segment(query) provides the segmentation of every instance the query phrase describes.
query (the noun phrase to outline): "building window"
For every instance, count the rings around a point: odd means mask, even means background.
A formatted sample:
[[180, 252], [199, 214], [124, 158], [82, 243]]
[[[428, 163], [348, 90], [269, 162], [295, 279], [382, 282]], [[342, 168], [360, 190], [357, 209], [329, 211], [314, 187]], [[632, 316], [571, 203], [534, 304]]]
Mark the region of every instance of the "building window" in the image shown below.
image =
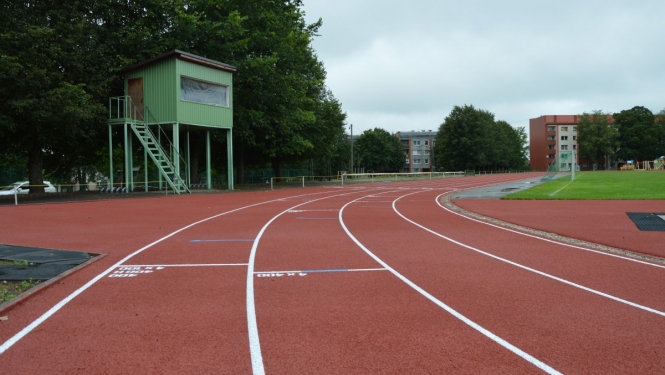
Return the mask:
[[419, 150], [412, 150], [412, 155], [420, 155], [421, 153], [421, 151]]
[[568, 140], [568, 136], [561, 136], [561, 140]]
[[425, 146], [428, 146], [429, 145], [429, 141], [427, 140], [425, 140], [424, 143]]
[[548, 149], [551, 150], [555, 149], [555, 145], [548, 145]]
[[566, 126], [562, 126], [561, 129], [561, 131], [566, 131], [566, 132], [568, 131], [568, 127]]
[[555, 158], [555, 154], [548, 154], [547, 157], [549, 159], [553, 159]]
[[420, 145], [420, 142], [422, 141], [418, 140], [413, 140], [413, 145], [415, 146]]
[[577, 128], [575, 125], [573, 128], [574, 133], [575, 132], [577, 132]]
[[576, 150], [577, 149], [577, 145], [573, 145], [573, 150]]
[[228, 100], [228, 93], [229, 87], [213, 83], [196, 80], [181, 76], [180, 85], [181, 83], [180, 92], [181, 95], [180, 100], [215, 105], [225, 107], [229, 107]]
[[555, 136], [548, 136], [548, 140], [550, 141], [554, 141], [555, 140]]
[[424, 164], [429, 164], [429, 159], [424, 159]]
[[406, 158], [405, 164], [409, 164], [409, 158]]
[[414, 172], [418, 172], [421, 170], [418, 168], [414, 168]]
[[430, 150], [424, 150], [424, 155], [429, 155], [430, 154]]
[[561, 145], [561, 150], [568, 150], [568, 145]]
[[554, 130], [555, 132], [555, 126], [548, 126], [547, 131], [553, 132]]
[[575, 136], [574, 135], [572, 139], [575, 140], [576, 140], [577, 137]]
[[566, 168], [567, 164], [566, 166], [566, 163], [561, 163], [560, 168]]
[[414, 159], [413, 162], [413, 164], [421, 164], [421, 159]]

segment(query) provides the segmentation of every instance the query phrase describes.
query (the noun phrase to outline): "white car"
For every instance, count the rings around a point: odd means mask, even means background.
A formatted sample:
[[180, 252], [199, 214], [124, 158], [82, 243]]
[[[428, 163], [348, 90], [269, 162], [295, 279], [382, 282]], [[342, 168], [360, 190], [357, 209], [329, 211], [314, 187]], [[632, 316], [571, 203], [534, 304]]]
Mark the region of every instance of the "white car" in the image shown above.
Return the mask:
[[[29, 185], [29, 181], [23, 181], [21, 182], [16, 182], [11, 185], [0, 188], [0, 195], [6, 195], [25, 194], [29, 193], [30, 188]], [[43, 181], [44, 185], [44, 191], [48, 193], [56, 193], [56, 188], [48, 181]]]

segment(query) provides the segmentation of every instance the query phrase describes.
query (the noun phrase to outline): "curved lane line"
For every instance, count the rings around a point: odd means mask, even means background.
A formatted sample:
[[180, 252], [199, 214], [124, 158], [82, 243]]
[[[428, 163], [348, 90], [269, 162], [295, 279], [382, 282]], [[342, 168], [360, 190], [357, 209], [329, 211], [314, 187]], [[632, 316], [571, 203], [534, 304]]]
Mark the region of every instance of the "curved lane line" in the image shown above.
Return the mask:
[[553, 240], [507, 228], [495, 224], [489, 223], [473, 218], [467, 216], [451, 210], [440, 203], [440, 198], [447, 193], [443, 193], [436, 197], [436, 202], [440, 207], [449, 212], [467, 219], [473, 221], [507, 231], [529, 237], [556, 244], [581, 250], [617, 258], [634, 262], [651, 266], [665, 269], [665, 266], [644, 261], [637, 259], [622, 256], [614, 254], [596, 250], [578, 246]]
[[[509, 260], [473, 247], [460, 242], [445, 236], [413, 221], [407, 218], [398, 211], [395, 206], [395, 202], [396, 202], [403, 197], [399, 197], [393, 203], [393, 211], [405, 220], [414, 225], [448, 241], [468, 249], [523, 269], [577, 288], [581, 289], [594, 294], [649, 312], [665, 317], [665, 312], [661, 311], [645, 306], [617, 297], [611, 295], [564, 279], [529, 267]], [[415, 193], [411, 193], [404, 196], [410, 195]]]
[[275, 216], [264, 225], [256, 237], [251, 250], [248, 265], [246, 291], [247, 318], [250, 352], [253, 374], [256, 375], [264, 375], [265, 373], [260, 344], [256, 314], [254, 292], [254, 277], [255, 275], [254, 266], [256, 254], [259, 242], [263, 234], [270, 224], [279, 217], [298, 207], [317, 201], [334, 197], [342, 196], [352, 194], [350, 193], [343, 193], [315, 199], [301, 203], [285, 210]]
[[[373, 253], [360, 242], [353, 235], [345, 225], [343, 219], [343, 212], [346, 207], [355, 201], [351, 201], [341, 208], [339, 215], [339, 220], [342, 227], [349, 237], [366, 253], [394, 275], [426, 298], [440, 307], [455, 317], [493, 341], [549, 374], [562, 374], [536, 358], [525, 352], [466, 317], [441, 301], [398, 272]], [[404, 195], [405, 196], [416, 194], [417, 192]]]
[[[9, 339], [0, 346], [0, 355], [13, 346], [17, 342], [58, 311], [76, 297], [112, 271], [118, 267], [122, 266], [124, 262], [147, 249], [187, 229], [204, 222], [235, 212], [248, 208], [278, 201], [284, 198], [261, 202], [245, 206], [218, 214], [195, 222], [179, 229], [139, 249], [119, 261], [82, 286], [65, 298], [59, 302], [38, 318]], [[326, 192], [298, 195], [296, 197], [328, 193]]]

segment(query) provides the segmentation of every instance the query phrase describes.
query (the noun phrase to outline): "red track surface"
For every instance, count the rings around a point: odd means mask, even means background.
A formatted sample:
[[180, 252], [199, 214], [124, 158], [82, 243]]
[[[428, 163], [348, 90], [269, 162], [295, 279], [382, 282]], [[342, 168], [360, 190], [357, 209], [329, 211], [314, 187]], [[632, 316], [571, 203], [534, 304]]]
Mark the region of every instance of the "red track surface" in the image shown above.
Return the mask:
[[[434, 199], [443, 192], [528, 177], [532, 175], [507, 175], [333, 188], [310, 188], [279, 191], [9, 207], [0, 208], [1, 243], [106, 253], [105, 257], [1, 312], [10, 318], [0, 324], [0, 374], [81, 373], [266, 373], [271, 374], [540, 373], [539, 365], [564, 373], [665, 373], [665, 312], [665, 269], [546, 242], [482, 224], [444, 210]], [[623, 243], [617, 230], [628, 232], [626, 223], [604, 229], [602, 217], [641, 210], [639, 203], [662, 206], [662, 202], [591, 202], [599, 217], [575, 202], [572, 212], [558, 202], [468, 200], [454, 202], [469, 210], [535, 228], [636, 251], [663, 255], [652, 241], [664, 238], [637, 230]], [[229, 212], [175, 233], [120, 264], [142, 267], [136, 277], [117, 277], [137, 268], [114, 268], [124, 257], [190, 224], [224, 212]], [[87, 283], [87, 287], [57, 309], [52, 308]], [[51, 308], [47, 318], [27, 330], [23, 330]], [[468, 323], [449, 313], [454, 311], [474, 323]], [[258, 334], [252, 335], [253, 311]], [[25, 222], [41, 230], [27, 231]]]

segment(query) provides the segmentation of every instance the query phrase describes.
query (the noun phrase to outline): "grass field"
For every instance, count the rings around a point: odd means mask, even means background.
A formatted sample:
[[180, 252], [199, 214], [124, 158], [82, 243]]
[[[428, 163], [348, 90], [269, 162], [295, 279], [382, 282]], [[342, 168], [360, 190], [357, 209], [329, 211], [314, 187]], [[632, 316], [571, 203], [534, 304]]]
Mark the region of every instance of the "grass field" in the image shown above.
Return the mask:
[[526, 199], [549, 200], [646, 200], [665, 199], [665, 172], [657, 171], [597, 171], [593, 172], [577, 172], [575, 180], [571, 183], [569, 175], [507, 196], [502, 199]]

